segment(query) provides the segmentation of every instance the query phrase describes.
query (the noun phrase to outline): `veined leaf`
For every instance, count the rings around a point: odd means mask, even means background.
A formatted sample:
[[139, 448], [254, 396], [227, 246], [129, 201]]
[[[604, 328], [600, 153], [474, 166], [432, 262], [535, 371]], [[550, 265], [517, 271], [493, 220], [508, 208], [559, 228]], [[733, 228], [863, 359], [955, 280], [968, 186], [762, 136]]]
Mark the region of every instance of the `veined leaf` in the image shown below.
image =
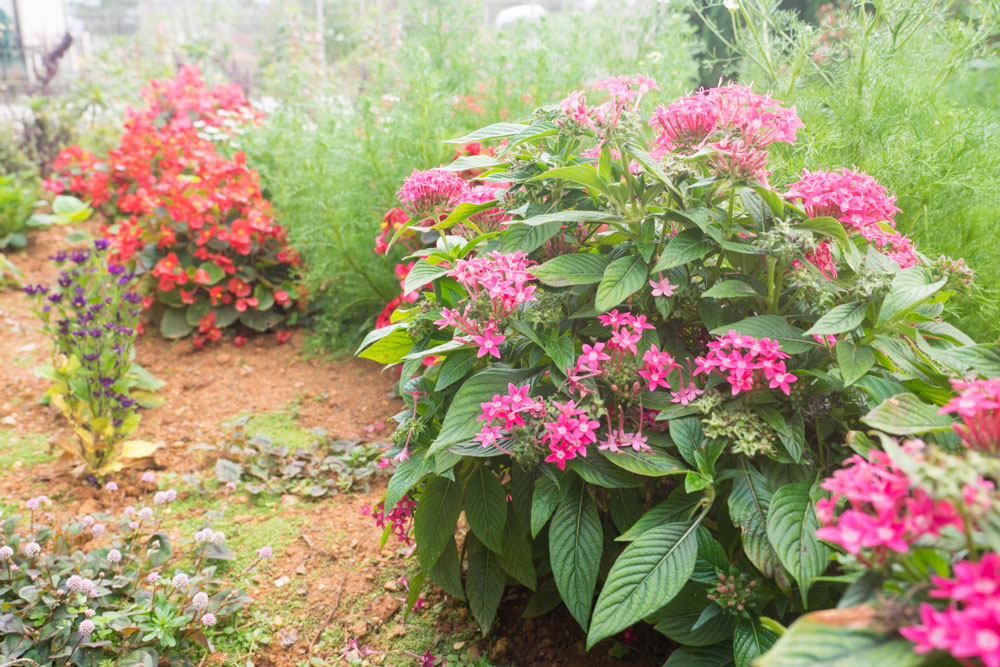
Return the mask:
[[773, 495], [767, 512], [766, 525], [767, 536], [780, 562], [800, 586], [804, 606], [808, 606], [807, 597], [811, 582], [825, 571], [829, 564], [832, 550], [814, 536], [820, 526], [815, 513], [815, 504], [810, 494], [811, 486], [809, 482], [782, 485]]
[[506, 494], [498, 478], [482, 464], [475, 464], [466, 480], [464, 492], [466, 517], [472, 530], [484, 545], [498, 553], [502, 553], [503, 549], [502, 537], [507, 519], [507, 511]]
[[615, 307], [644, 286], [648, 277], [648, 267], [641, 257], [626, 256], [611, 262], [606, 268], [597, 289], [595, 304], [596, 312], [602, 313]]
[[700, 259], [706, 255], [713, 249], [714, 245], [699, 228], [690, 228], [680, 232], [669, 242], [652, 271], [656, 273]]
[[477, 141], [514, 136], [530, 127], [526, 124], [503, 122], [499, 122], [476, 130], [462, 137], [455, 139], [451, 139], [443, 142], [449, 144], [462, 144]]
[[459, 203], [445, 219], [432, 226], [431, 229], [438, 230], [442, 230], [447, 229], [459, 223], [480, 212], [498, 207], [497, 199], [480, 203], [463, 202]]
[[740, 618], [736, 625], [733, 643], [735, 662], [736, 667], [751, 667], [754, 660], [768, 651], [778, 639], [777, 633], [763, 626], [758, 616], [752, 615], [748, 618]]
[[552, 478], [545, 476], [541, 476], [534, 482], [534, 491], [532, 496], [530, 524], [532, 538], [536, 537], [552, 515], [556, 508], [565, 496], [566, 488], [560, 489]]
[[489, 155], [471, 155], [457, 157], [453, 162], [445, 166], [437, 168], [442, 171], [455, 172], [459, 172], [474, 169], [487, 169], [506, 164], [501, 160]]
[[414, 513], [414, 533], [417, 543], [418, 558], [422, 569], [427, 572], [435, 565], [449, 541], [453, 539], [458, 517], [462, 509], [462, 494], [460, 485], [445, 477], [435, 476], [426, 485]]
[[706, 647], [692, 647], [682, 646], [672, 652], [668, 660], [664, 663], [663, 667], [733, 667], [735, 663], [731, 642], [726, 642]]
[[761, 296], [749, 283], [739, 280], [724, 280], [715, 284], [701, 295], [702, 298], [736, 298], [752, 296], [758, 297]]
[[738, 471], [728, 501], [729, 510], [734, 524], [741, 529], [743, 548], [749, 559], [766, 577], [777, 577], [780, 566], [777, 556], [767, 536], [766, 519], [773, 492], [764, 476], [755, 468], [746, 461], [740, 461]]
[[875, 364], [877, 358], [869, 346], [857, 345], [847, 340], [840, 340], [835, 347], [837, 361], [845, 387], [848, 387], [865, 375]]
[[580, 184], [594, 193], [598, 193], [609, 196], [609, 184], [602, 180], [594, 167], [589, 164], [577, 164], [568, 166], [556, 168], [527, 180], [530, 182], [548, 179], [562, 179]]
[[925, 403], [912, 393], [903, 393], [888, 398], [862, 418], [862, 421], [873, 428], [898, 436], [935, 432], [951, 431], [953, 421], [949, 416], [940, 414], [935, 406]]
[[593, 620], [587, 636], [587, 649], [601, 640], [620, 631], [652, 613], [674, 598], [690, 577], [694, 569], [697, 552], [696, 523], [671, 523], [650, 529], [625, 548], [610, 570], [595, 607]]
[[431, 580], [451, 595], [461, 600], [465, 599], [462, 581], [461, 567], [455, 537], [451, 535], [441, 555], [428, 573]]
[[603, 255], [592, 253], [580, 253], [578, 254], [560, 255], [538, 266], [531, 268], [530, 273], [545, 284], [557, 287], [596, 283], [601, 281], [608, 266], [607, 258]]
[[558, 590], [571, 614], [584, 629], [589, 626], [591, 611], [603, 546], [603, 533], [597, 509], [583, 484], [577, 483], [564, 500], [560, 502], [552, 517], [549, 529], [549, 557]]
[[482, 412], [481, 403], [491, 400], [494, 394], [505, 393], [508, 383], [519, 383], [530, 375], [530, 371], [518, 369], [488, 368], [467, 379], [456, 393], [448, 410], [437, 438], [428, 450], [428, 454], [433, 454], [452, 444], [470, 439], [481, 429], [481, 423], [477, 419]]
[[507, 575], [499, 565], [499, 557], [480, 542], [471, 533], [467, 538], [468, 566], [466, 581], [466, 592], [470, 608], [482, 631], [483, 637], [487, 634], [496, 616], [496, 612], [506, 587]]
[[710, 334], [718, 336], [724, 335], [730, 330], [734, 330], [741, 334], [757, 337], [768, 337], [779, 342], [783, 351], [789, 354], [796, 354], [808, 351], [816, 345], [804, 337], [804, 332], [788, 323], [785, 318], [777, 315], [762, 315], [749, 317], [737, 322], [720, 326], [712, 330]]
[[876, 324], [880, 325], [917, 306], [944, 286], [946, 278], [931, 282], [929, 273], [922, 267], [916, 266], [900, 271], [894, 278], [889, 292], [885, 297], [879, 311]]
[[563, 210], [539, 215], [519, 220], [511, 220], [509, 225], [523, 225], [536, 226], [546, 224], [552, 222], [569, 223], [609, 221], [620, 220], [612, 214], [602, 211], [576, 210]]
[[837, 334], [854, 330], [863, 322], [867, 309], [867, 305], [863, 303], [849, 303], [838, 305], [823, 315], [805, 334], [810, 335], [822, 335]]

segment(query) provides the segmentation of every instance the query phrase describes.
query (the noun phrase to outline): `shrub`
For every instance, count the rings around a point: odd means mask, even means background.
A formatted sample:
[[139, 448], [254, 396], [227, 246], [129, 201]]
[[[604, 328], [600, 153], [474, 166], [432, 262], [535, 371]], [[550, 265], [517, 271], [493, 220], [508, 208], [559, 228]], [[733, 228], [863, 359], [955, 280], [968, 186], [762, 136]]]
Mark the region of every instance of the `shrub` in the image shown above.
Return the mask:
[[136, 275], [108, 258], [109, 243], [101, 238], [88, 249], [59, 253], [52, 258], [61, 268], [56, 286], [28, 285], [24, 290], [35, 299], [35, 311], [41, 320], [43, 332], [53, 340], [53, 365], [40, 370], [40, 374], [54, 382], [44, 396], [62, 412], [75, 432], [75, 441], [56, 441], [68, 455], [82, 461], [78, 470], [101, 475], [118, 470], [130, 460], [148, 457], [156, 448], [151, 442], [126, 439], [136, 430], [141, 419], [138, 409], [141, 403], [156, 402], [152, 392], [162, 384], [134, 362], [134, 344], [139, 317], [141, 297], [133, 288]]
[[[182, 546], [174, 544], [160, 528], [164, 508], [178, 495], [171, 489], [155, 493], [154, 507], [126, 507], [120, 515], [100, 514], [74, 518], [61, 525], [43, 508], [52, 502], [44, 495], [27, 501], [24, 513], [12, 515], [3, 522], [0, 555], [0, 600], [3, 604], [2, 627], [4, 659], [51, 667], [66, 665], [94, 665], [104, 659], [114, 659], [116, 664], [156, 664], [161, 659], [186, 659], [200, 647], [212, 652], [212, 635], [252, 600], [244, 592], [222, 581], [213, 562], [234, 557], [224, 544], [225, 534], [204, 527]], [[237, 580], [263, 558], [271, 556], [267, 546]], [[117, 487], [112, 484], [106, 494], [113, 495]]]
[[148, 107], [128, 112], [121, 144], [103, 162], [75, 145], [64, 150], [56, 161], [59, 178], [45, 182], [56, 193], [65, 188], [87, 197], [109, 217], [102, 230], [111, 243], [115, 261], [135, 260], [139, 271], [149, 273], [147, 303], [156, 303], [161, 334], [175, 339], [197, 331], [195, 346], [220, 339], [222, 329], [236, 322], [262, 332], [297, 320], [296, 301], [305, 295], [294, 285], [298, 255], [286, 243], [284, 229], [273, 220], [270, 203], [261, 195], [257, 173], [247, 165], [244, 153], [238, 151], [228, 158], [219, 147], [235, 137], [246, 125], [259, 122], [262, 115], [251, 108], [236, 85], [205, 89], [197, 68], [182, 66], [174, 80], [153, 80], [143, 92]]
[[[701, 91], [644, 114], [639, 104], [657, 85], [644, 77], [615, 77], [534, 112], [530, 123], [497, 123], [455, 141], [505, 139], [492, 158], [476, 161], [483, 181], [500, 187], [493, 200], [416, 213], [396, 231], [397, 240], [413, 230], [437, 240], [413, 253], [403, 292], [418, 291], [421, 298], [365, 339], [359, 355], [386, 364], [401, 363], [400, 391], [406, 404], [387, 459], [397, 463], [376, 519], [405, 540], [414, 539], [422, 576], [467, 601], [484, 632], [490, 629], [509, 578], [533, 590], [527, 613], [543, 613], [562, 602], [587, 634], [588, 648], [644, 619], [681, 646], [670, 664], [749, 664], [777, 639], [774, 628], [807, 610], [831, 605], [847, 585], [838, 575], [827, 576], [832, 549], [812, 533], [819, 525], [820, 480], [866, 438], [857, 428], [870, 407], [907, 390], [930, 401], [950, 394], [947, 375], [1000, 372], [1000, 355], [940, 319], [946, 300], [969, 279], [960, 262], [930, 262], [892, 227], [893, 197], [869, 177], [856, 171], [810, 172], [791, 185], [776, 185], [770, 171], [769, 152], [796, 141], [802, 122], [782, 102], [737, 85]], [[497, 207], [510, 219], [487, 229], [474, 223], [473, 215]], [[470, 529], [459, 552], [453, 532], [463, 510]]]

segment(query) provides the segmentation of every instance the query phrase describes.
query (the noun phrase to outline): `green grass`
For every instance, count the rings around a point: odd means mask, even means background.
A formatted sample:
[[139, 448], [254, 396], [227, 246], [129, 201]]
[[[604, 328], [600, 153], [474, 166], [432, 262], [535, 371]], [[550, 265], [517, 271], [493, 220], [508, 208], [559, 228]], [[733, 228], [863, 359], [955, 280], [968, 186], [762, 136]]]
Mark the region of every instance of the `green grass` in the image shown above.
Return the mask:
[[9, 431], [0, 431], [0, 475], [7, 475], [19, 470], [29, 469], [36, 465], [54, 460], [59, 456], [50, 452], [45, 436], [37, 433], [21, 436]]

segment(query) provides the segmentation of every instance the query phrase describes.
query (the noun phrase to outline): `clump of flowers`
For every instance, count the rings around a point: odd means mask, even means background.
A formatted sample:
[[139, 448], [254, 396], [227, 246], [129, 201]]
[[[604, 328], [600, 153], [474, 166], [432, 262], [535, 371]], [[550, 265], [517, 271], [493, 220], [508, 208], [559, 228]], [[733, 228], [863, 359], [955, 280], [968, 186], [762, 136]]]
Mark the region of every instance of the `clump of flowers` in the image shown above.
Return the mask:
[[[258, 552], [258, 558], [231, 582], [221, 580], [214, 564], [204, 563], [234, 558], [230, 552], [187, 553], [159, 530], [162, 510], [128, 508], [118, 516], [104, 513], [74, 518], [59, 525], [52, 514], [37, 511], [49, 500], [41, 496], [27, 501], [28, 517], [17, 513], [5, 519], [0, 543], [0, 602], [4, 607], [6, 646], [13, 648], [20, 659], [48, 665], [56, 654], [60, 665], [92, 665], [104, 660], [117, 661], [137, 650], [153, 661], [188, 656], [197, 644], [211, 649], [216, 633], [227, 634], [232, 621], [252, 600], [233, 584], [270, 553], [266, 546]], [[191, 555], [194, 566], [178, 567]]]
[[435, 223], [447, 216], [456, 205], [462, 201], [469, 188], [468, 183], [457, 174], [439, 169], [421, 171], [414, 169], [410, 176], [405, 180], [397, 193], [397, 197], [409, 217], [416, 220], [430, 220]]
[[[816, 532], [817, 537], [840, 546], [863, 562], [877, 565], [885, 562], [892, 552], [904, 555], [916, 540], [926, 535], [938, 535], [948, 526], [961, 527], [960, 517], [951, 504], [933, 498], [921, 488], [914, 488], [909, 477], [883, 451], [871, 450], [869, 460], [857, 454], [846, 460], [843, 467], [823, 482], [822, 487], [833, 494], [830, 498], [817, 500], [816, 517], [825, 525]], [[841, 498], [847, 499], [848, 507], [836, 517], [836, 507]]]
[[903, 636], [916, 643], [915, 651], [920, 654], [941, 649], [960, 659], [980, 659], [988, 667], [1000, 667], [1000, 616], [997, 609], [997, 602], [1000, 597], [1000, 555], [989, 552], [976, 562], [964, 560], [954, 565], [954, 577], [931, 576], [934, 587], [929, 594], [932, 598], [948, 601], [948, 606], [940, 611], [932, 603], [923, 603], [920, 608], [920, 623], [900, 630]]
[[495, 251], [489, 255], [459, 260], [448, 275], [454, 278], [467, 290], [469, 297], [461, 310], [444, 308], [441, 312], [442, 318], [434, 322], [441, 330], [450, 326], [469, 337], [465, 341], [478, 346], [477, 357], [489, 355], [500, 358], [499, 345], [507, 338], [501, 333], [504, 321], [522, 303], [535, 300], [534, 292], [536, 287], [527, 283], [535, 278], [528, 271], [534, 263], [526, 258], [520, 251], [510, 254]]
[[618, 126], [624, 114], [636, 112], [643, 97], [650, 92], [661, 90], [656, 81], [650, 78], [639, 75], [633, 76], [617, 76], [595, 83], [594, 88], [598, 90], [607, 90], [609, 99], [601, 104], [594, 106], [588, 105], [585, 91], [574, 91], [561, 101], [559, 106], [565, 119], [562, 123], [568, 122], [575, 127], [592, 131], [596, 134], [601, 135]]
[[970, 448], [994, 455], [1000, 455], [1000, 377], [982, 380], [966, 381], [953, 380], [952, 384], [958, 394], [939, 410], [941, 414], [955, 414], [961, 419], [961, 423], [955, 423], [953, 427], [964, 443]]
[[387, 512], [383, 503], [379, 503], [372, 508], [366, 506], [362, 508], [362, 514], [371, 515], [378, 527], [395, 535], [399, 542], [409, 547], [414, 543], [411, 534], [413, 512], [417, 505], [416, 501], [410, 499], [408, 495], [404, 495], [402, 499], [392, 508]]
[[75, 146], [65, 149], [55, 162], [56, 176], [53, 183], [90, 199], [92, 205], [104, 209], [110, 222], [101, 227], [116, 261], [129, 262], [144, 248], [154, 249], [152, 258], [144, 258], [142, 266], [150, 266], [147, 305], [158, 304], [162, 332], [169, 337], [185, 336], [212, 316], [212, 327], [226, 327], [236, 321], [256, 330], [268, 330], [294, 318], [294, 302], [305, 294], [296, 282], [297, 253], [287, 244], [285, 229], [275, 222], [270, 203], [262, 195], [257, 172], [247, 165], [244, 153], [236, 151], [230, 159], [220, 149], [220, 144], [232, 140], [244, 127], [261, 122], [262, 114], [251, 107], [237, 85], [206, 88], [196, 67], [181, 67], [173, 80], [152, 80], [142, 93], [147, 107], [128, 110], [121, 144], [102, 161]]
[[728, 382], [733, 396], [760, 387], [766, 381], [770, 389], [778, 389], [786, 395], [790, 394], [790, 384], [798, 378], [787, 371], [784, 360], [790, 356], [781, 351], [779, 343], [766, 337], [758, 339], [750, 336], [743, 336], [732, 330], [708, 344], [709, 352], [695, 361], [697, 367], [693, 374], [718, 374]]
[[755, 93], [748, 86], [726, 85], [700, 91], [666, 105], [657, 106], [648, 123], [659, 131], [654, 147], [661, 153], [671, 152], [694, 153], [707, 147], [715, 151], [710, 164], [716, 173], [727, 175], [735, 179], [750, 179], [765, 182], [770, 173], [767, 169], [767, 146], [776, 142], [794, 144], [797, 131], [804, 126], [793, 107], [785, 108], [779, 100]]
[[141, 298], [134, 288], [135, 274], [109, 259], [109, 243], [101, 238], [88, 248], [58, 253], [51, 258], [61, 268], [55, 286], [29, 285], [24, 289], [35, 298], [35, 311], [41, 320], [43, 330], [53, 341], [53, 365], [45, 374], [54, 382], [45, 395], [73, 425], [76, 442], [60, 441], [60, 446], [82, 461], [88, 471], [102, 475], [120, 468], [126, 459], [148, 456], [152, 452], [151, 445], [125, 440], [139, 425], [138, 403], [131, 392], [156, 387], [141, 379], [133, 360], [133, 349], [141, 308]]

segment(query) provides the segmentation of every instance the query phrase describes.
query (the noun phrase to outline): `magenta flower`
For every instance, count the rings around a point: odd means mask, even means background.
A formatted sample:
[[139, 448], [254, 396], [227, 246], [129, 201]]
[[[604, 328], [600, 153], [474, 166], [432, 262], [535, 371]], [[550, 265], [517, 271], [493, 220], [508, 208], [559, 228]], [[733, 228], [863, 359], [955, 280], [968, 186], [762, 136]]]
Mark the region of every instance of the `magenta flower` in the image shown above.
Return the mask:
[[952, 426], [968, 447], [994, 454], [1000, 453], [1000, 378], [967, 382], [959, 381], [952, 381], [952, 386], [960, 394], [952, 399], [938, 411], [942, 414], [955, 413], [961, 418], [962, 423]]
[[479, 349], [476, 356], [480, 358], [487, 355], [490, 355], [499, 359], [501, 357], [498, 345], [505, 340], [505, 336], [496, 333], [491, 331], [487, 331], [482, 335], [475, 335], [471, 336], [472, 341], [478, 345]]
[[680, 285], [672, 285], [668, 279], [659, 274], [659, 280], [650, 280], [648, 284], [653, 288], [651, 294], [655, 297], [672, 297], [675, 289], [677, 289]]

